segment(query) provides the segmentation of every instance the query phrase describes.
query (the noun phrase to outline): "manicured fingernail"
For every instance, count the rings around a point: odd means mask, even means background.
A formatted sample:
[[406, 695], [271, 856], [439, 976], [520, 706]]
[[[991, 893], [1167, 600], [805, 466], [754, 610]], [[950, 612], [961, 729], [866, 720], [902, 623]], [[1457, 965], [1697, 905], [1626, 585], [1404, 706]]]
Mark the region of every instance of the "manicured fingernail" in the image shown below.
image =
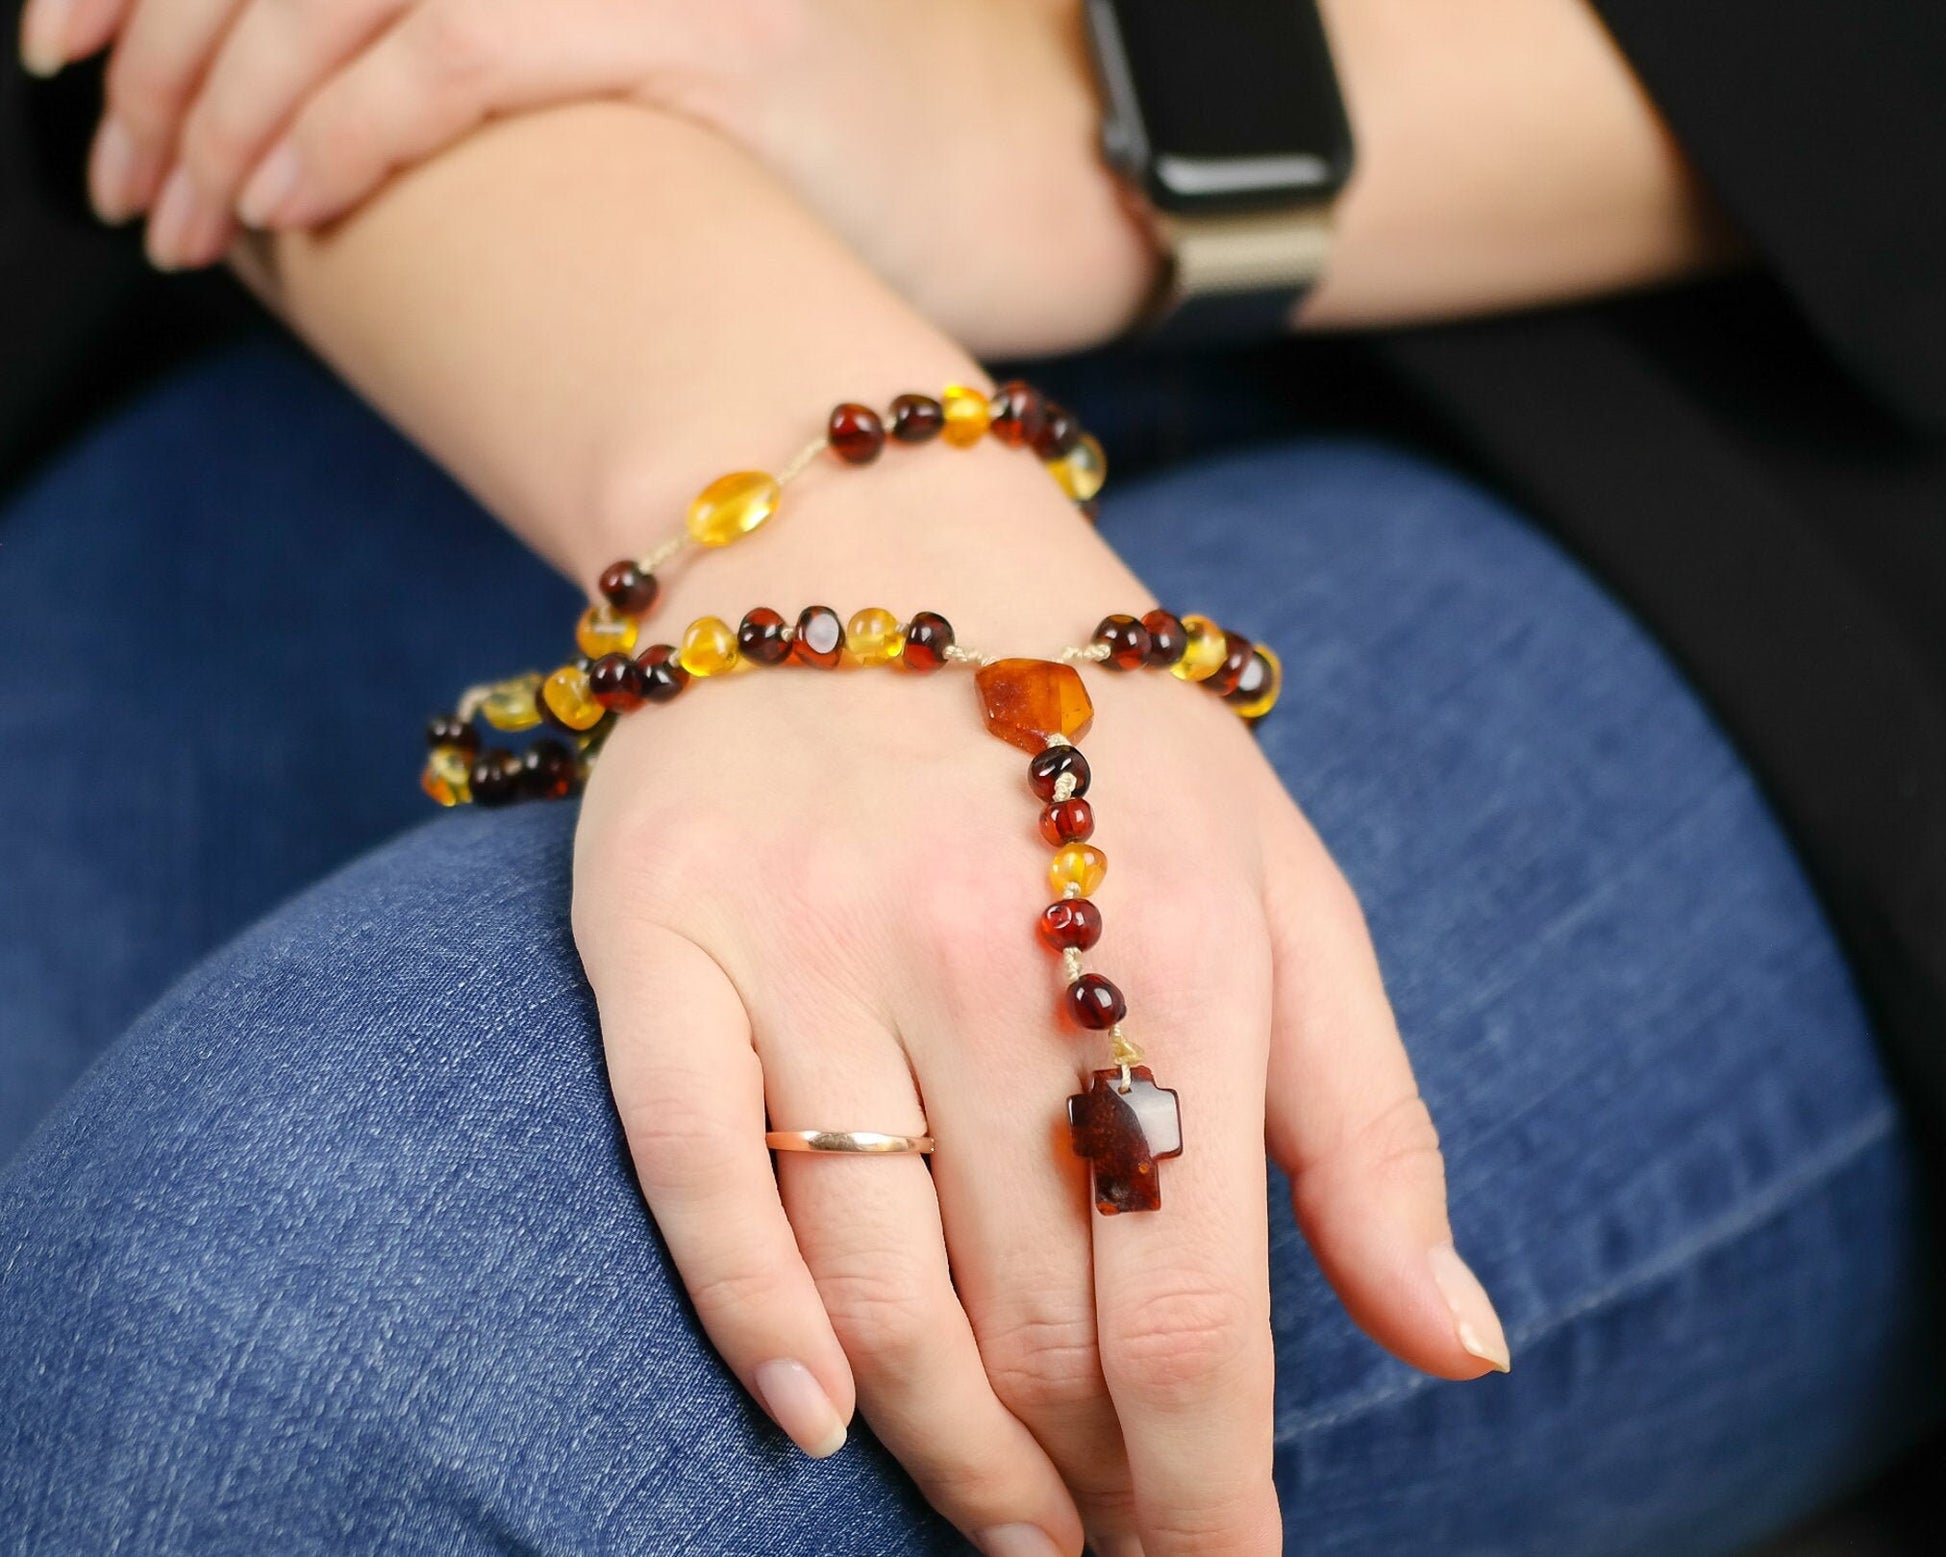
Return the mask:
[[89, 185], [96, 211], [104, 222], [118, 224], [128, 219], [135, 211], [138, 151], [133, 138], [117, 119], [110, 117], [104, 120], [96, 136], [89, 163]]
[[1041, 1529], [1031, 1524], [1017, 1523], [985, 1530], [977, 1536], [976, 1543], [985, 1557], [1061, 1557], [1060, 1547]]
[[280, 143], [263, 160], [246, 184], [236, 204], [239, 217], [246, 226], [261, 228], [270, 226], [297, 186], [300, 170], [296, 151], [287, 143]]
[[846, 1442], [846, 1429], [827, 1395], [808, 1369], [792, 1359], [773, 1359], [756, 1367], [754, 1378], [759, 1398], [776, 1422], [808, 1456], [821, 1459], [836, 1453]]
[[67, 64], [66, 26], [71, 13], [73, 0], [31, 0], [22, 17], [20, 52], [23, 65], [32, 74], [44, 78], [53, 76]]
[[1451, 1243], [1435, 1246], [1428, 1255], [1432, 1276], [1453, 1317], [1459, 1343], [1467, 1353], [1504, 1373], [1510, 1371], [1511, 1361], [1503, 1326], [1485, 1289]]

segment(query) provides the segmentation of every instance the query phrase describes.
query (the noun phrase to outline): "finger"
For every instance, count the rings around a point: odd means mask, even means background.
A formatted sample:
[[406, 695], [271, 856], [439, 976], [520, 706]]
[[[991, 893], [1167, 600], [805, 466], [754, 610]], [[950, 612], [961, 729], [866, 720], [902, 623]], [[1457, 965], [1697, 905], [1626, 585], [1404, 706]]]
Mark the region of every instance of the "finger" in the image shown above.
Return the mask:
[[1295, 1211], [1311, 1248], [1353, 1320], [1399, 1358], [1443, 1378], [1470, 1379], [1511, 1364], [1504, 1332], [1489, 1297], [1453, 1248], [1439, 1140], [1396, 1027], [1364, 920], [1350, 888], [1310, 829], [1286, 805], [1287, 819], [1274, 822], [1266, 905], [1272, 933], [1275, 1011], [1267, 1112], [1267, 1143], [1292, 1182]]
[[20, 52], [23, 65], [34, 75], [51, 77], [67, 64], [87, 57], [103, 47], [120, 27], [132, 0], [29, 0], [21, 13]]
[[[147, 209], [158, 197], [163, 175], [174, 161], [180, 124], [207, 66], [239, 6], [239, 0], [147, 0], [133, 9], [109, 59], [105, 83], [104, 133], [113, 124], [112, 141], [126, 147], [123, 182], [115, 189], [114, 218]], [[200, 230], [207, 222], [189, 223]]]
[[615, 939], [620, 921], [604, 921], [600, 930], [577, 935], [598, 1006], [611, 1084], [645, 1197], [711, 1342], [743, 1384], [805, 1453], [821, 1458], [841, 1448], [853, 1404], [853, 1377], [784, 1214], [763, 1140], [763, 1082], [741, 1002], [716, 962], [694, 944], [662, 928], [629, 925], [626, 945]]
[[[1059, 1473], [1024, 1425], [996, 1398], [949, 1271], [938, 1205], [923, 1157], [854, 1157], [780, 1152], [777, 1167], [783, 1199], [828, 1313], [852, 1363], [862, 1409], [876, 1436], [903, 1465], [935, 1508], [992, 1557], [1045, 1557], [1082, 1550], [1083, 1524]], [[828, 1000], [801, 996], [778, 1004], [772, 1024], [758, 1023], [774, 1129], [872, 1129], [921, 1134], [928, 1128], [900, 1043], [868, 1014]], [[954, 1140], [950, 1151], [985, 1153], [984, 1140]]]
[[[1148, 1047], [1157, 1085], [1179, 1090], [1183, 1155], [1164, 1163], [1160, 1210], [1093, 1217], [1097, 1313], [1104, 1370], [1123, 1428], [1137, 1502], [1142, 1550], [1150, 1557], [1273, 1553], [1282, 1550], [1282, 1527], [1272, 1475], [1274, 1357], [1271, 1339], [1262, 1115], [1270, 1010], [1270, 971], [1266, 932], [1254, 903], [1229, 908], [1214, 902], [1191, 863], [1179, 892], [1142, 894], [1152, 906], [1152, 950], [1132, 947], [1122, 965], [1133, 1038]], [[1190, 906], [1165, 912], [1163, 901]]]

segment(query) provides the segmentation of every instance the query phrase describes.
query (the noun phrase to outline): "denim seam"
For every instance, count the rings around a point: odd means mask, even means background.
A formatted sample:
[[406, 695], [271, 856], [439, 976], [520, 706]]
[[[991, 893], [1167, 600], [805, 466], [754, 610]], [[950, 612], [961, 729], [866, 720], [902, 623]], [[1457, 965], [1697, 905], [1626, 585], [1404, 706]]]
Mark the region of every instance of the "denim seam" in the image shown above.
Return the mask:
[[[1898, 1109], [1888, 1105], [1825, 1144], [1815, 1155], [1718, 1219], [1638, 1266], [1545, 1318], [1543, 1322], [1513, 1332], [1508, 1339], [1513, 1354], [1595, 1311], [1635, 1295], [1741, 1237], [1848, 1170], [1853, 1163], [1896, 1132], [1899, 1122]], [[1405, 1400], [1447, 1381], [1416, 1372], [1399, 1382], [1331, 1408], [1306, 1414], [1276, 1433], [1274, 1442], [1281, 1447], [1306, 1433], [1337, 1426], [1377, 1408]]]

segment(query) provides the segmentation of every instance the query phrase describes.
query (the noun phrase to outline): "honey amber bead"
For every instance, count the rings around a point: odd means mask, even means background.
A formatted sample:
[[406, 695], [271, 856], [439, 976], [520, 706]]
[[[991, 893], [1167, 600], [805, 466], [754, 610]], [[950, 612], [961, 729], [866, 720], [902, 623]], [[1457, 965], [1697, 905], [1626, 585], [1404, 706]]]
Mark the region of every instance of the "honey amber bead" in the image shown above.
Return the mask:
[[1056, 852], [1048, 875], [1055, 895], [1066, 895], [1069, 887], [1073, 886], [1081, 897], [1091, 896], [1101, 883], [1107, 868], [1106, 856], [1092, 844], [1076, 842], [1065, 845]]
[[615, 610], [637, 617], [646, 614], [653, 606], [659, 592], [659, 584], [654, 575], [643, 571], [635, 561], [623, 559], [609, 565], [598, 578], [598, 592]]
[[946, 662], [946, 651], [955, 643], [955, 634], [950, 622], [933, 611], [916, 613], [905, 629], [901, 662], [907, 669], [923, 672], [935, 670]]
[[790, 644], [785, 621], [781, 614], [767, 607], [757, 607], [746, 613], [738, 628], [737, 643], [739, 651], [744, 658], [761, 665], [773, 666], [788, 660], [790, 653]]
[[1145, 614], [1141, 622], [1150, 634], [1150, 647], [1147, 664], [1160, 668], [1172, 667], [1180, 660], [1187, 645], [1188, 635], [1181, 621], [1171, 613], [1158, 609]]
[[1184, 652], [1170, 668], [1172, 674], [1182, 680], [1198, 682], [1208, 679], [1221, 668], [1227, 651], [1226, 636], [1221, 628], [1207, 618], [1196, 614], [1181, 618], [1185, 634]]
[[698, 544], [715, 547], [727, 545], [759, 527], [775, 513], [782, 493], [779, 482], [768, 473], [751, 471], [728, 474], [711, 483], [693, 500], [687, 515], [687, 531]]
[[705, 677], [725, 674], [735, 669], [739, 661], [736, 631], [720, 618], [707, 616], [691, 622], [684, 632], [679, 654], [681, 664], [691, 675]]
[[561, 742], [545, 737], [533, 743], [520, 757], [518, 784], [521, 792], [529, 797], [539, 799], [561, 799], [572, 793], [578, 777], [578, 765], [575, 755]]
[[666, 644], [656, 644], [643, 651], [636, 661], [642, 673], [644, 696], [648, 701], [662, 703], [674, 699], [690, 681], [690, 673], [681, 665], [676, 647]]
[[848, 657], [859, 666], [872, 666], [886, 664], [898, 658], [903, 646], [902, 625], [891, 612], [882, 608], [866, 608], [854, 614], [845, 627], [845, 645]]
[[1092, 642], [1108, 651], [1104, 663], [1111, 668], [1125, 670], [1138, 668], [1145, 664], [1151, 645], [1148, 629], [1134, 617], [1122, 613], [1105, 617], [1094, 632]]
[[886, 435], [884, 424], [877, 412], [861, 404], [844, 403], [833, 409], [827, 424], [827, 441], [833, 452], [844, 461], [856, 465], [869, 464], [878, 457], [884, 446]]
[[1220, 697], [1226, 697], [1236, 690], [1247, 667], [1251, 664], [1255, 652], [1254, 645], [1247, 639], [1236, 633], [1225, 633], [1225, 656], [1217, 671], [1201, 683], [1205, 689]]
[[1088, 502], [1100, 492], [1106, 480], [1106, 457], [1098, 441], [1088, 434], [1082, 433], [1077, 438], [1073, 447], [1064, 455], [1048, 464], [1049, 469], [1068, 496], [1079, 502]]
[[1236, 687], [1225, 699], [1245, 720], [1255, 720], [1269, 713], [1276, 703], [1281, 691], [1281, 662], [1272, 650], [1259, 644]]
[[1065, 994], [1068, 1011], [1080, 1025], [1091, 1030], [1105, 1031], [1126, 1018], [1127, 1012], [1126, 1000], [1117, 986], [1101, 974], [1087, 973], [1068, 984]]
[[644, 700], [642, 670], [627, 654], [611, 653], [597, 660], [586, 673], [591, 694], [605, 709], [620, 713], [634, 711]]
[[481, 739], [479, 732], [470, 722], [452, 714], [442, 714], [430, 720], [427, 727], [427, 742], [429, 747], [451, 746], [469, 752], [477, 750]]
[[587, 608], [576, 626], [576, 641], [583, 654], [594, 660], [611, 653], [629, 654], [634, 649], [640, 630], [635, 618], [605, 602]]
[[422, 788], [427, 795], [442, 806], [451, 807], [470, 802], [471, 755], [459, 747], [447, 745], [431, 749], [421, 779]]
[[535, 698], [541, 679], [538, 674], [530, 673], [494, 684], [486, 690], [477, 707], [478, 714], [495, 730], [515, 732], [531, 728], [539, 721]]
[[1041, 912], [1036, 931], [1044, 944], [1056, 952], [1072, 949], [1085, 950], [1093, 947], [1101, 938], [1103, 923], [1100, 909], [1093, 903], [1081, 898], [1070, 898], [1052, 903]]
[[1087, 733], [1092, 721], [1092, 702], [1074, 666], [1049, 660], [1018, 658], [997, 661], [981, 667], [975, 677], [987, 730], [998, 738], [1032, 753], [1057, 743], [1057, 736], [1074, 742]]
[[834, 611], [825, 606], [812, 606], [801, 612], [796, 627], [792, 649], [792, 657], [800, 663], [828, 670], [838, 665], [845, 646], [843, 623]]
[[1056, 460], [1071, 451], [1082, 432], [1081, 425], [1071, 412], [1053, 402], [1045, 402], [1040, 426], [1031, 442], [1032, 451], [1044, 461]]
[[473, 803], [483, 807], [491, 807], [510, 803], [519, 797], [518, 779], [520, 760], [503, 748], [490, 748], [476, 755], [470, 770], [470, 787]]
[[1051, 846], [1058, 846], [1072, 842], [1086, 841], [1092, 835], [1094, 824], [1091, 805], [1085, 799], [1071, 798], [1049, 804], [1043, 812], [1040, 821], [1040, 830], [1043, 837]]
[[1069, 794], [1074, 797], [1086, 795], [1091, 779], [1091, 769], [1085, 756], [1074, 746], [1052, 746], [1038, 753], [1029, 761], [1029, 785], [1040, 799], [1050, 802], [1055, 801], [1060, 778], [1071, 775], [1074, 781]]
[[1045, 403], [1038, 391], [1024, 381], [1014, 380], [1000, 386], [991, 403], [990, 431], [1001, 442], [1010, 447], [1031, 446], [1042, 431], [1046, 414]]
[[560, 668], [547, 677], [540, 688], [539, 705], [552, 721], [570, 730], [578, 732], [589, 730], [601, 721], [607, 710], [593, 698], [586, 670], [571, 665]]
[[891, 404], [892, 421], [890, 431], [891, 436], [902, 443], [915, 444], [926, 442], [937, 436], [944, 427], [945, 417], [941, 403], [932, 397], [919, 394], [906, 393], [896, 397]]
[[955, 384], [947, 386], [942, 397], [945, 441], [957, 447], [967, 447], [979, 442], [989, 428], [991, 416], [989, 401], [982, 392], [969, 386]]

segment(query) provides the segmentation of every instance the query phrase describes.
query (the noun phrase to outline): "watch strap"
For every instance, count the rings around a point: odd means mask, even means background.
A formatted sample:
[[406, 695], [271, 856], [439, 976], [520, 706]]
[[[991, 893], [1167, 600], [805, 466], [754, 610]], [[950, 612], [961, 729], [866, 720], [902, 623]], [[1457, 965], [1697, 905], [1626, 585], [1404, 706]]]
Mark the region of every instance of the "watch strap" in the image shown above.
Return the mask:
[[1154, 212], [1153, 220], [1169, 264], [1139, 330], [1147, 341], [1163, 346], [1236, 344], [1277, 338], [1288, 330], [1292, 310], [1322, 274], [1331, 249], [1334, 205], [1326, 198], [1281, 210], [1189, 215]]

